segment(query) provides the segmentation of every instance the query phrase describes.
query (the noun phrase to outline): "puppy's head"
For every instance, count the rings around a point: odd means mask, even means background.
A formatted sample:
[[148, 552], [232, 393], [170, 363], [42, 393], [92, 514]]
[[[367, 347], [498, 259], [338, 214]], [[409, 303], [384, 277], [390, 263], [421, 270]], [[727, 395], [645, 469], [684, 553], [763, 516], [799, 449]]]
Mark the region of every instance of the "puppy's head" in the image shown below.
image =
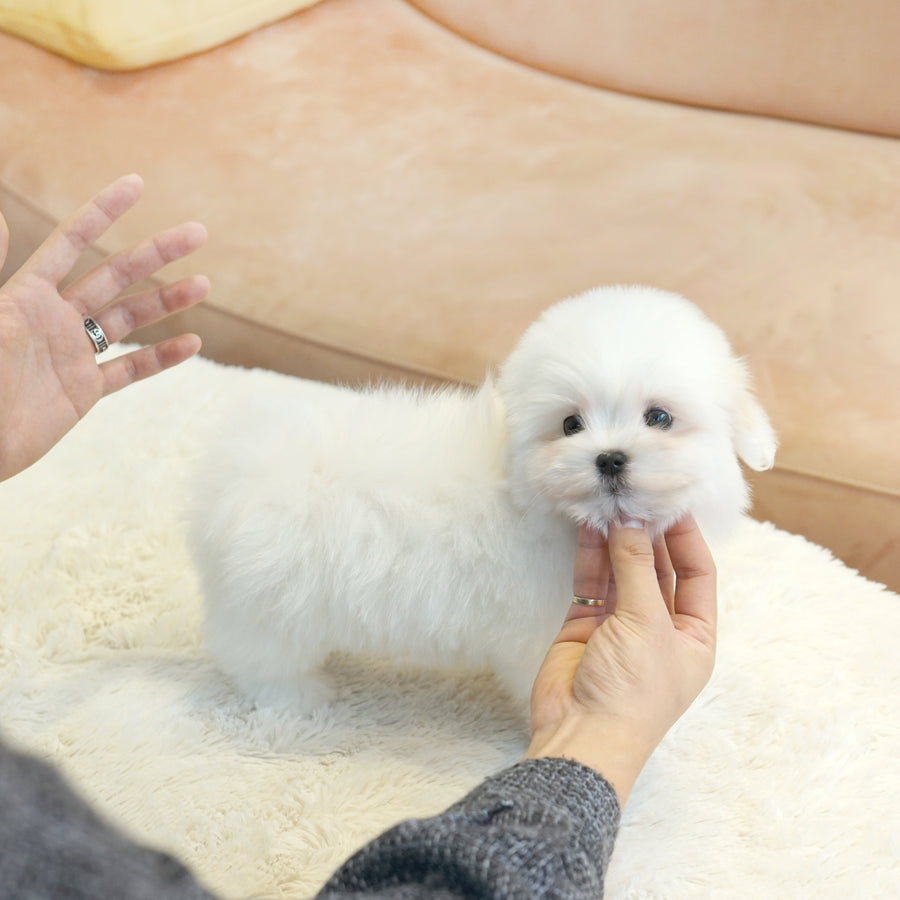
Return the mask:
[[497, 387], [506, 411], [509, 433], [509, 479], [514, 499], [522, 509], [549, 508], [578, 522], [589, 522], [603, 529], [616, 518], [646, 521], [657, 534], [690, 512], [711, 536], [728, 532], [749, 501], [737, 457], [758, 471], [773, 466], [777, 440], [766, 415], [752, 395], [744, 366], [733, 354], [724, 333], [689, 302], [674, 294], [643, 287], [598, 288], [552, 306], [530, 327], [501, 369]]

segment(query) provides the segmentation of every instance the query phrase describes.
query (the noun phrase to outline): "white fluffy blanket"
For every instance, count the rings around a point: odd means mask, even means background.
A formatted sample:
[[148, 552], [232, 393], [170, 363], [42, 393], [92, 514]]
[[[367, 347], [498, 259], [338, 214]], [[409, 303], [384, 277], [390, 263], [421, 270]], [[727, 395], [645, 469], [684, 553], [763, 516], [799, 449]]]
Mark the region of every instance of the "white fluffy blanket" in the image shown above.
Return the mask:
[[[478, 674], [397, 673], [384, 664], [339, 658], [330, 666], [340, 697], [329, 713], [311, 721], [252, 707], [226, 685], [203, 654], [201, 600], [184, 539], [182, 516], [185, 480], [212, 418], [242, 392], [272, 385], [283, 376], [195, 361], [103, 402], [67, 439], [33, 469], [0, 486], [0, 724], [7, 738], [58, 763], [90, 801], [138, 839], [168, 848], [188, 862], [207, 884], [227, 897], [302, 897], [311, 894], [354, 848], [400, 818], [434, 813], [451, 803], [486, 775], [517, 760], [526, 743], [525, 725], [510, 712], [491, 679]], [[747, 521], [734, 542], [720, 554], [721, 637], [717, 672], [705, 693], [666, 740], [644, 771], [626, 811], [606, 886], [609, 898], [889, 898], [900, 892], [900, 599], [834, 561], [827, 551], [768, 525]]]

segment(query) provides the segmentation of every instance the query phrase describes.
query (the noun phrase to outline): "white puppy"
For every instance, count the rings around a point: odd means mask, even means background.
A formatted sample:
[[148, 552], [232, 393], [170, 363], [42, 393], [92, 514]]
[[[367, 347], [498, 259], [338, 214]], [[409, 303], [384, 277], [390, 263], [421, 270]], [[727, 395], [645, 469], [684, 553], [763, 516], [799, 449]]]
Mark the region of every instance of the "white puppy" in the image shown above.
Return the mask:
[[190, 531], [206, 598], [208, 647], [226, 674], [257, 700], [309, 711], [328, 697], [316, 671], [331, 652], [365, 653], [430, 665], [491, 667], [515, 697], [526, 702], [537, 670], [571, 600], [577, 522], [591, 522], [602, 528], [615, 519], [641, 520], [660, 532], [690, 512], [709, 536], [725, 534], [749, 503], [737, 456], [756, 470], [773, 466], [776, 439], [766, 416], [750, 392], [744, 366], [733, 355], [723, 332], [685, 299], [653, 288], [600, 288], [556, 304], [531, 326], [493, 380], [474, 390], [451, 388], [435, 391], [383, 388], [360, 392], [299, 380], [294, 392], [259, 402], [231, 423], [202, 464]]

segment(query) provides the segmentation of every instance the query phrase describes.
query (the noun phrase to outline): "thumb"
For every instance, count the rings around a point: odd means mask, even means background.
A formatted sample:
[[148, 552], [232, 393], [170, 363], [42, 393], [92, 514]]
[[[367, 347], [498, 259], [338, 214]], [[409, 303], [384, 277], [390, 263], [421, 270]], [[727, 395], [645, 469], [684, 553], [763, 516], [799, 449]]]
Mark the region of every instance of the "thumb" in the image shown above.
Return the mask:
[[653, 545], [648, 531], [642, 526], [610, 524], [608, 542], [611, 571], [616, 587], [617, 600], [616, 613], [645, 615], [648, 610], [659, 608], [659, 590]]
[[600, 601], [605, 600], [608, 592], [609, 568], [609, 559], [605, 534], [584, 523], [579, 529], [573, 580], [573, 591], [576, 596]]

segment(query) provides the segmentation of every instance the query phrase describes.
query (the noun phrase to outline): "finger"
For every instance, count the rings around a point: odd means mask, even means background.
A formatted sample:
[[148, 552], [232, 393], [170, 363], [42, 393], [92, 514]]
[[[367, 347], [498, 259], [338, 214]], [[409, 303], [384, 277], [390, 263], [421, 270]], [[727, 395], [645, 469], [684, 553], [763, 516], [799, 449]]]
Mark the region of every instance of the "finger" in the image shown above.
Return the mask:
[[69, 273], [84, 250], [100, 237], [119, 218], [137, 202], [143, 191], [143, 182], [140, 176], [132, 174], [120, 178], [101, 191], [71, 216], [57, 227], [35, 252], [26, 264], [26, 270], [56, 285]]
[[9, 232], [8, 227], [2, 213], [0, 213], [0, 269], [1, 271], [5, 262], [8, 249], [9, 237]]
[[626, 527], [610, 524], [608, 542], [611, 568], [617, 597], [617, 612], [644, 614], [660, 606], [660, 593], [653, 547], [649, 534], [644, 528]]
[[674, 599], [676, 583], [675, 574], [668, 551], [664, 535], [659, 535], [653, 543], [654, 557], [659, 588], [670, 615], [674, 615]]
[[200, 338], [193, 334], [183, 334], [102, 363], [99, 367], [104, 380], [103, 395], [105, 396], [183, 362], [198, 352], [201, 346]]
[[94, 314], [93, 318], [101, 327], [111, 343], [122, 340], [133, 331], [156, 322], [168, 316], [186, 309], [204, 300], [209, 293], [210, 283], [205, 276], [195, 275], [172, 284], [142, 293], [125, 297]]
[[609, 577], [609, 561], [606, 537], [600, 532], [588, 525], [582, 525], [579, 529], [573, 580], [573, 593], [580, 597], [601, 600], [606, 597]]
[[206, 229], [199, 223], [189, 222], [162, 232], [130, 249], [113, 255], [63, 291], [63, 297], [84, 315], [90, 315], [104, 307], [128, 287], [150, 276], [169, 263], [193, 252], [203, 245], [207, 237]]
[[567, 616], [557, 636], [554, 640], [554, 644], [573, 643], [586, 644], [598, 626], [611, 616], [602, 607], [589, 607], [573, 605], [571, 611]]
[[701, 624], [715, 632], [717, 618], [716, 595], [716, 567], [708, 547], [692, 517], [688, 517], [677, 524], [667, 532], [666, 540], [676, 577], [675, 604], [676, 617], [682, 620], [682, 626], [687, 619]]

